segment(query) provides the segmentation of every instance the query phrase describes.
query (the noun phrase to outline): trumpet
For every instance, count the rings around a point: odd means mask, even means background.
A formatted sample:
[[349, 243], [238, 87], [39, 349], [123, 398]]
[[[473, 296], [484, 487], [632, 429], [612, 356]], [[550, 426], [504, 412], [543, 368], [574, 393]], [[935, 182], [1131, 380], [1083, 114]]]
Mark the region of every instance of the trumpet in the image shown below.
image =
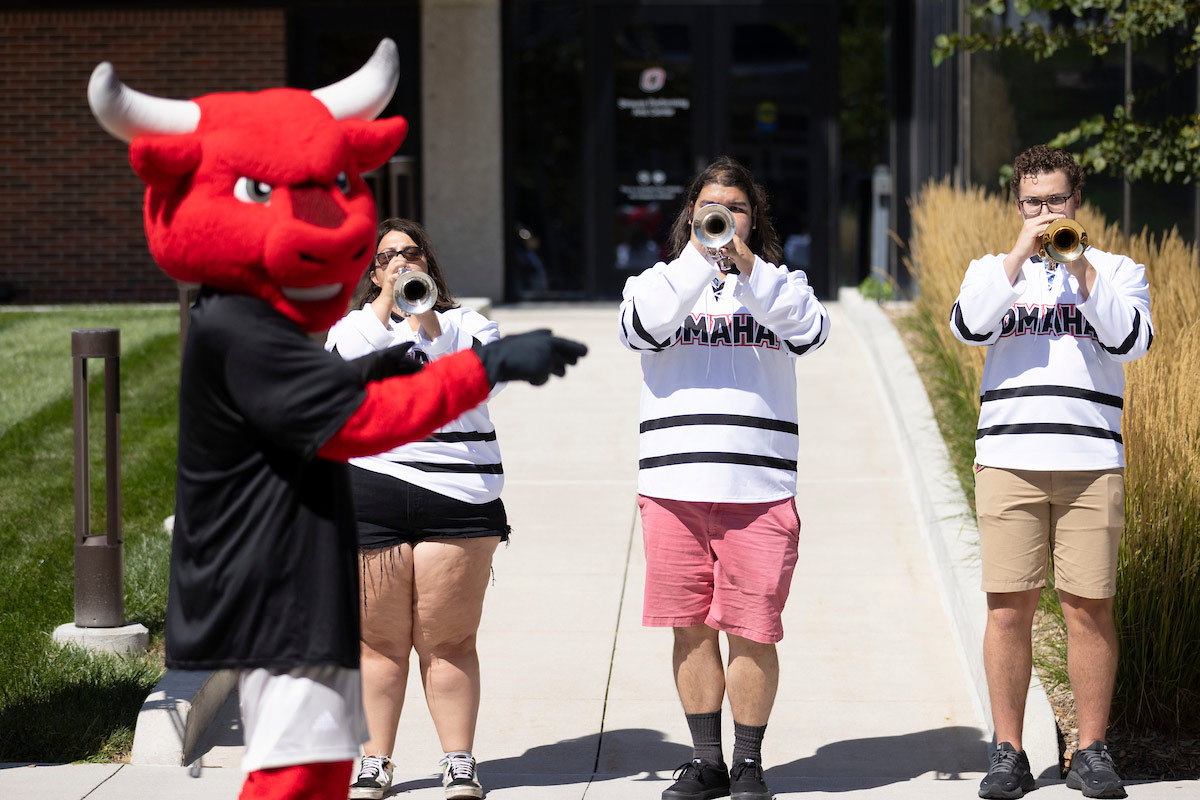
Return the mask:
[[1076, 260], [1081, 256], [1088, 245], [1088, 236], [1083, 227], [1073, 219], [1059, 219], [1049, 224], [1041, 238], [1042, 247], [1039, 254], [1043, 259], [1065, 264]]
[[407, 270], [399, 273], [394, 286], [393, 294], [395, 305], [406, 315], [414, 315], [423, 313], [433, 308], [437, 301], [438, 294], [435, 282], [427, 273], [416, 270]]
[[732, 212], [723, 205], [715, 204], [710, 204], [704, 206], [694, 214], [692, 227], [697, 240], [704, 246], [714, 251], [732, 241], [735, 230], [735, 222]]
[[717, 260], [718, 268], [724, 273], [738, 273], [739, 271], [731, 259], [721, 256], [717, 250], [731, 242], [735, 232], [735, 222], [732, 212], [725, 206], [715, 203], [704, 206], [694, 214], [692, 227], [695, 237], [709, 252], [710, 256]]

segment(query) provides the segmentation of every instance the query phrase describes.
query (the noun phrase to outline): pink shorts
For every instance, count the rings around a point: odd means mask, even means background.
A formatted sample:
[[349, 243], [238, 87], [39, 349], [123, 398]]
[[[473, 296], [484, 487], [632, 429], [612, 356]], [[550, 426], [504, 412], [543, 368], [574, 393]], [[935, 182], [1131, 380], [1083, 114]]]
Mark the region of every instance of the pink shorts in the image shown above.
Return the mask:
[[767, 645], [783, 639], [781, 615], [788, 596], [797, 557], [800, 523], [793, 498], [763, 503], [710, 503], [667, 500], [639, 495], [646, 563], [643, 625], [651, 627], [688, 627], [700, 624]]

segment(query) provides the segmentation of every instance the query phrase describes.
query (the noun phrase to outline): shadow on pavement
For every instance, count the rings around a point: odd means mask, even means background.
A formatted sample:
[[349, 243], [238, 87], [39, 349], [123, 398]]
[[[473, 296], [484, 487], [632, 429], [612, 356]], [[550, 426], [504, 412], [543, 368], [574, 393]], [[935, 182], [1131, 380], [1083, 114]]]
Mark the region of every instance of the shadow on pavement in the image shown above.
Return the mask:
[[690, 759], [693, 748], [664, 740], [662, 731], [645, 729], [621, 729], [562, 741], [529, 749], [519, 756], [482, 762], [479, 766], [482, 780], [486, 788], [509, 788], [525, 785], [567, 785], [579, 783], [580, 777], [591, 775], [597, 781], [643, 775], [637, 780], [658, 781], [670, 776], [676, 767]]
[[979, 728], [959, 726], [942, 728], [895, 736], [846, 740], [823, 745], [811, 756], [778, 766], [766, 765], [765, 778], [803, 777], [808, 779], [836, 778], [836, 788], [831, 784], [827, 791], [850, 791], [874, 788], [906, 781], [931, 773], [941, 780], [963, 780], [962, 774], [987, 772], [989, 742]]

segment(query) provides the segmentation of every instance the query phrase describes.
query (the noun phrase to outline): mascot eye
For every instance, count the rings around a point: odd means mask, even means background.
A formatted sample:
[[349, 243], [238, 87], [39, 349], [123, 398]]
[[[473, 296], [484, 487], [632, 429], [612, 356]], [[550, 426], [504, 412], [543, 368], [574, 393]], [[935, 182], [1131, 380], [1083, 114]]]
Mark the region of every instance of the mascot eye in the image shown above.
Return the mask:
[[235, 197], [241, 201], [247, 203], [265, 204], [269, 201], [272, 193], [273, 187], [269, 184], [246, 177], [240, 177], [235, 184], [234, 191]]
[[340, 172], [335, 179], [335, 184], [342, 193], [348, 195], [350, 192], [350, 180], [345, 172]]

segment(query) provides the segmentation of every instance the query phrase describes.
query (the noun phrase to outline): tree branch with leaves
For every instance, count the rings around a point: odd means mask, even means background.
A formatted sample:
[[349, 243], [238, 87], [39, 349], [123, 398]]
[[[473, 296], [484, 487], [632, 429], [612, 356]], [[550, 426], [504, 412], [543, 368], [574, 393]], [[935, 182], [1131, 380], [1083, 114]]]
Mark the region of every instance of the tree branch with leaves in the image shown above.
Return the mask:
[[[1101, 56], [1114, 47], [1132, 43], [1134, 47], [1157, 37], [1176, 33], [1185, 42], [1175, 55], [1173, 67], [1177, 75], [1195, 67], [1200, 54], [1200, 0], [1016, 0], [1011, 7], [1022, 20], [1016, 27], [1002, 27], [992, 32], [960, 32], [938, 35], [931, 54], [935, 68], [957, 52], [1016, 50], [1032, 56], [1037, 61], [1048, 59], [1066, 48], [1080, 45]], [[1200, 118], [1193, 104], [1191, 113], [1174, 113], [1154, 122], [1140, 122], [1133, 114], [1145, 92], [1135, 92], [1109, 114], [1084, 119], [1072, 128], [1061, 132], [1048, 144], [1073, 151], [1086, 170], [1159, 183], [1190, 183], [1200, 180]], [[967, 14], [981, 26], [997, 21], [1008, 10], [1006, 0], [982, 0], [969, 4]], [[1026, 18], [1038, 12], [1066, 20], [1050, 26]]]

